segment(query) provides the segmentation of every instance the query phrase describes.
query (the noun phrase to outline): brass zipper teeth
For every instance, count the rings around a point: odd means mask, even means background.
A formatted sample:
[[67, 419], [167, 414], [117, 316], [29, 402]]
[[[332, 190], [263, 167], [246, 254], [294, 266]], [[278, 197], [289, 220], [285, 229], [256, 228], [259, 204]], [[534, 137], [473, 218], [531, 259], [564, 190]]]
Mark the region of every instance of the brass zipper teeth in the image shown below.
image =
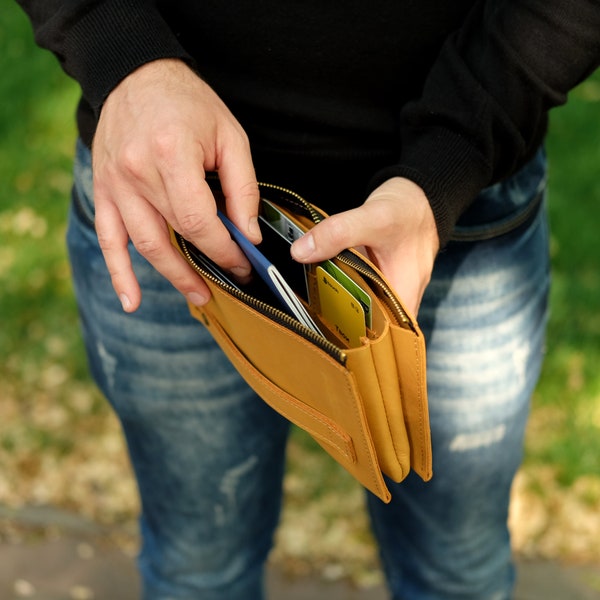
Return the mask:
[[342, 349], [305, 326], [292, 316], [222, 281], [203, 269], [195, 260], [188, 247], [188, 243], [180, 234], [176, 233], [176, 238], [180, 247], [189, 263], [197, 272], [229, 293], [279, 324], [291, 330], [317, 346], [342, 365], [346, 363], [347, 355]]
[[342, 262], [368, 278], [371, 282], [376, 284], [384, 293], [384, 298], [398, 322], [407, 325], [414, 331], [414, 327], [412, 322], [409, 318], [393, 291], [379, 275], [378, 273], [371, 268], [368, 264], [361, 261], [360, 258], [355, 256], [350, 251], [339, 255], [335, 257]]

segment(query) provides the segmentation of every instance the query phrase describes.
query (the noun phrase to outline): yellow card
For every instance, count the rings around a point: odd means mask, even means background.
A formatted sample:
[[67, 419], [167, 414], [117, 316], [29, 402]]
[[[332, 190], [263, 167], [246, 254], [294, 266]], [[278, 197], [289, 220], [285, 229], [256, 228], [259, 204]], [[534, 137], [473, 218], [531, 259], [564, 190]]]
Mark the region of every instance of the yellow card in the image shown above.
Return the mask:
[[360, 338], [366, 335], [365, 316], [364, 309], [351, 293], [319, 265], [316, 269], [317, 288], [319, 296], [320, 310], [322, 316], [330, 325], [334, 327], [338, 335], [347, 342], [349, 347], [356, 347], [360, 345]]

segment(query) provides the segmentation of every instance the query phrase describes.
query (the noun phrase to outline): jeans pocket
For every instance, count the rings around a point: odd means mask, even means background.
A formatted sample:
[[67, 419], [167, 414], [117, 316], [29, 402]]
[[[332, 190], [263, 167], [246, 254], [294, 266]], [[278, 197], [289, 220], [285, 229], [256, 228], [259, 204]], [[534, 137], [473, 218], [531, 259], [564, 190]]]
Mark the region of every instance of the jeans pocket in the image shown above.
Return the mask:
[[504, 235], [533, 222], [545, 197], [547, 174], [547, 163], [544, 149], [540, 148], [534, 157], [519, 171], [509, 178], [484, 189], [460, 218], [451, 237], [451, 241], [464, 242], [472, 242], [488, 240]]

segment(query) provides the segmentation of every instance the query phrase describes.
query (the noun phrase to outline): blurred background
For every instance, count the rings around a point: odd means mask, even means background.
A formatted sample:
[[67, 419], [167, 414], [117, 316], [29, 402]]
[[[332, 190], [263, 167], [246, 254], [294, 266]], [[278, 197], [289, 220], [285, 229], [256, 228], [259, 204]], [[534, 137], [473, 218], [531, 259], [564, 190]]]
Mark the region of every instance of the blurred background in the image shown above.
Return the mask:
[[[136, 545], [135, 524], [138, 501], [118, 425], [88, 377], [63, 242], [70, 191], [70, 171], [75, 137], [74, 112], [78, 94], [76, 85], [61, 72], [53, 55], [35, 48], [28, 21], [14, 2], [2, 0], [0, 19], [0, 543], [23, 535], [15, 515], [36, 507], [52, 507], [119, 531], [124, 544]], [[511, 519], [515, 549], [521, 555], [600, 565], [600, 237], [600, 72], [572, 92], [569, 104], [553, 112], [547, 147], [550, 159], [550, 213], [552, 232], [553, 286], [545, 368], [533, 401], [524, 463], [515, 483]], [[319, 572], [329, 578], [350, 576], [359, 583], [370, 583], [379, 578], [375, 554], [362, 508], [362, 490], [305, 435], [296, 431], [291, 441], [284, 516], [273, 560], [293, 573]], [[43, 535], [52, 523], [40, 523], [36, 535]]]

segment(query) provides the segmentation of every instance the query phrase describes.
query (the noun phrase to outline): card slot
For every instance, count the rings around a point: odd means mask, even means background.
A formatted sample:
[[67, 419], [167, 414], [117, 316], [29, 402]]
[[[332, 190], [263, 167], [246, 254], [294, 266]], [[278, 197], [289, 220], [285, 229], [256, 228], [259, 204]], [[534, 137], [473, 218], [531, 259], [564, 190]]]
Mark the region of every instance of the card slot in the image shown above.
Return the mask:
[[322, 332], [329, 341], [344, 349], [355, 347], [360, 347], [361, 344], [355, 345], [349, 344], [347, 340], [342, 337], [337, 330], [334, 324], [327, 320], [322, 314], [321, 308], [318, 302], [319, 296], [316, 292], [317, 285], [315, 272], [312, 269], [307, 272], [307, 281], [311, 303], [306, 305], [307, 310], [316, 322]]
[[293, 260], [290, 253], [290, 244], [276, 232], [267, 225], [261, 227], [263, 241], [255, 247], [273, 264], [274, 264], [295, 294], [302, 299], [306, 300], [308, 299], [303, 265]]
[[384, 330], [389, 318], [389, 312], [385, 306], [381, 301], [377, 293], [366, 279], [355, 270], [337, 259], [333, 258], [332, 262], [359, 286], [369, 293], [372, 301], [371, 312], [371, 327], [367, 328], [368, 332], [368, 337], [375, 339], [379, 337]]
[[307, 283], [309, 290], [309, 297], [314, 300], [309, 304], [305, 304], [309, 313], [319, 327], [324, 336], [331, 342], [343, 349], [348, 349], [349, 345], [336, 333], [334, 326], [330, 323], [322, 316], [318, 302], [318, 296], [310, 290], [316, 289], [316, 277], [313, 271], [307, 271]]
[[305, 216], [300, 215], [277, 203], [270, 200], [267, 201], [272, 204], [287, 218], [293, 223], [300, 229], [305, 232], [315, 226], [315, 223], [309, 218]]
[[263, 303], [270, 308], [280, 310], [287, 309], [259, 275], [253, 272], [251, 279], [246, 283], [242, 284], [234, 280], [230, 274], [223, 270], [193, 245], [188, 243], [187, 249], [197, 268], [206, 276], [214, 278], [217, 285], [231, 287], [250, 297]]

